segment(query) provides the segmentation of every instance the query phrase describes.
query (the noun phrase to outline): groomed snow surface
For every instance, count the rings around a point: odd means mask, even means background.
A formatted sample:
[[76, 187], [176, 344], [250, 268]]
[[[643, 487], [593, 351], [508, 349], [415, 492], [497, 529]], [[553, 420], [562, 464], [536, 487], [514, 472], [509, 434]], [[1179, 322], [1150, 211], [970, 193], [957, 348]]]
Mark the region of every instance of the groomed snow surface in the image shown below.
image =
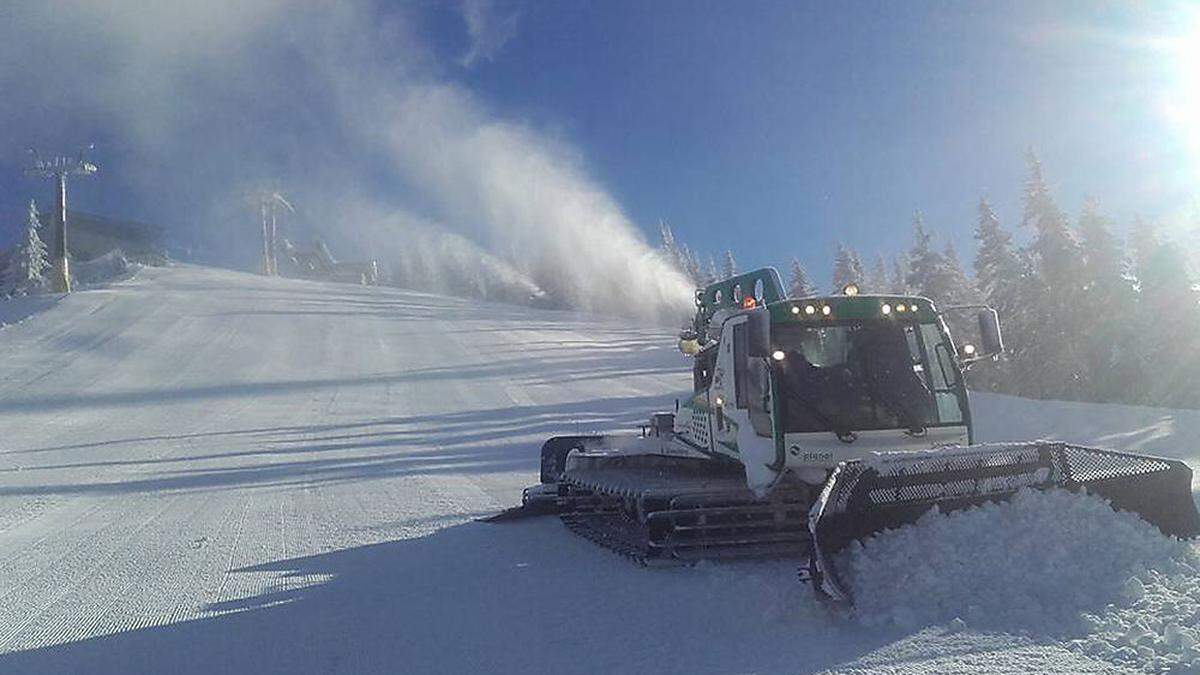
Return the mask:
[[[182, 266], [144, 269], [131, 279], [43, 304], [10, 306], [0, 341], [0, 673], [275, 672], [1057, 673], [1196, 672], [1200, 575], [1196, 550], [1092, 499], [1061, 493], [1023, 493], [1013, 503], [927, 519], [849, 552], [860, 609], [850, 617], [830, 612], [797, 582], [795, 560], [642, 569], [569, 533], [553, 518], [490, 526], [472, 519], [517, 502], [521, 488], [537, 479], [537, 445], [551, 434], [620, 428], [639, 422], [691, 382], [669, 333], [616, 320], [468, 302], [389, 289], [302, 282]], [[1194, 463], [1200, 443], [1200, 412], [1052, 403], [976, 395], [978, 434], [987, 441], [1057, 438], [1179, 457]]]

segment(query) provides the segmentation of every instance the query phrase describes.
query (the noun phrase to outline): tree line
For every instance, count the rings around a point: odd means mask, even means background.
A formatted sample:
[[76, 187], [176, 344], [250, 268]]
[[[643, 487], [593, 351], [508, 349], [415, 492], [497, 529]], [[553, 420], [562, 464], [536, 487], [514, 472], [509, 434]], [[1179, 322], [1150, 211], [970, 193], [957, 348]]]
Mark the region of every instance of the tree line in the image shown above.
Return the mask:
[[[912, 215], [912, 242], [907, 250], [894, 252], [889, 261], [878, 254], [866, 265], [852, 247], [837, 245], [829, 292], [837, 292], [851, 282], [867, 293], [917, 294], [932, 299], [939, 307], [986, 303], [999, 311], [1004, 327], [1006, 350], [996, 361], [977, 364], [969, 375], [972, 388], [1038, 398], [1200, 408], [1200, 295], [1185, 250], [1148, 220], [1136, 218], [1124, 240], [1096, 201], [1088, 198], [1074, 220], [1054, 200], [1037, 157], [1030, 153], [1018, 229], [1029, 236], [1019, 244], [985, 198], [980, 200], [974, 225], [975, 258], [968, 274], [952, 244], [937, 247], [919, 212]], [[737, 274], [733, 252], [725, 251], [719, 270], [713, 255], [701, 266], [696, 253], [678, 241], [668, 225], [662, 224], [662, 253], [700, 286]], [[788, 293], [793, 297], [815, 296], [821, 292], [798, 258], [791, 259], [787, 276]], [[971, 314], [947, 318], [955, 335], [971, 334]]]

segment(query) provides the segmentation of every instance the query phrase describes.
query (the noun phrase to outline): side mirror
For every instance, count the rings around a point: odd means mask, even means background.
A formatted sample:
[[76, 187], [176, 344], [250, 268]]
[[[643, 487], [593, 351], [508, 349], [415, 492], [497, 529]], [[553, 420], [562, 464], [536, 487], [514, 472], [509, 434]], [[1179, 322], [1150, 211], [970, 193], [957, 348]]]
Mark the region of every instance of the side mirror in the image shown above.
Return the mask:
[[754, 358], [768, 358], [771, 352], [770, 335], [770, 314], [764, 307], [750, 313], [747, 322], [747, 356]]
[[980, 353], [975, 358], [982, 358], [994, 356], [1001, 353], [1004, 349], [998, 315], [995, 309], [987, 308], [980, 311], [978, 315], [981, 342]]

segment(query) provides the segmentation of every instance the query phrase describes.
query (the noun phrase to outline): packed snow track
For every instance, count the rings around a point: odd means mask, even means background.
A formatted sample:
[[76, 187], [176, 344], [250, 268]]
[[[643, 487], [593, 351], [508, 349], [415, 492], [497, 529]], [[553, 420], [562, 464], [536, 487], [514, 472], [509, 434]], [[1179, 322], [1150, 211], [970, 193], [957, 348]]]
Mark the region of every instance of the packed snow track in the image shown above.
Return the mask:
[[[397, 290], [274, 279], [197, 267], [144, 268], [134, 279], [65, 297], [0, 333], [0, 673], [246, 672], [790, 672], [1113, 672], [1126, 666], [1032, 621], [949, 621], [931, 609], [923, 626], [831, 616], [796, 582], [794, 561], [775, 561], [660, 569], [642, 569], [571, 534], [554, 518], [496, 526], [472, 520], [517, 502], [522, 487], [536, 480], [539, 443], [552, 434], [623, 428], [670, 404], [670, 393], [689, 387], [691, 379], [666, 330], [570, 314], [477, 303]], [[976, 413], [985, 427], [1019, 438], [1011, 420], [987, 422], [989, 407], [1007, 415], [1024, 404], [992, 397]], [[1102, 616], [1111, 598], [1081, 599], [1078, 610]], [[1140, 438], [1149, 443], [1177, 432], [1173, 429]]]

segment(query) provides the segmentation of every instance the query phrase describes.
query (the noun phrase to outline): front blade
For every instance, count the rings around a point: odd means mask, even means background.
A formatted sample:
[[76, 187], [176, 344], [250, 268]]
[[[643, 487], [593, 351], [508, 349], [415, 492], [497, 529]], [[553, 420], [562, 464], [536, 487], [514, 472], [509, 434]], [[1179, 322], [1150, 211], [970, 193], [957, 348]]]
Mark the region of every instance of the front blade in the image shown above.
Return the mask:
[[1200, 536], [1200, 517], [1191, 496], [1191, 471], [1183, 462], [1046, 441], [1029, 443], [985, 445], [916, 452], [880, 453], [866, 460], [843, 463], [833, 472], [809, 515], [809, 528], [813, 538], [813, 576], [817, 590], [834, 601], [853, 603], [853, 595], [832, 560], [851, 542], [885, 530], [913, 523], [935, 505], [943, 513], [1009, 498], [1022, 488], [1048, 488], [1083, 489], [1108, 499], [1116, 509], [1134, 512], [1168, 535], [1183, 537]]
[[525, 489], [523, 493], [522, 504], [518, 506], [509, 508], [489, 516], [477, 518], [477, 522], [488, 522], [493, 523], [510, 521], [546, 515], [554, 515], [558, 513], [558, 486], [554, 484], [538, 484]]

